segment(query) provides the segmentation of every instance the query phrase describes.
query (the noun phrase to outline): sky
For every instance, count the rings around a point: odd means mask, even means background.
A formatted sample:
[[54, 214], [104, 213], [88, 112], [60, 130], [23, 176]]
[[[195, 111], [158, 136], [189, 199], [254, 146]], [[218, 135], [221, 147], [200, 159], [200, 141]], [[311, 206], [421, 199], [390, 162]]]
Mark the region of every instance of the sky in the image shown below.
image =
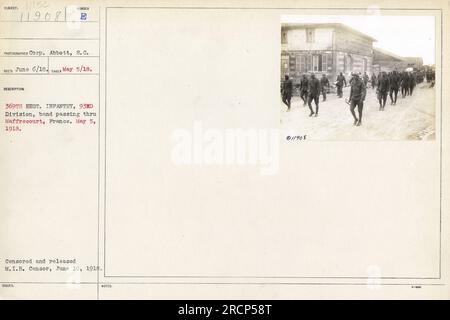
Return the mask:
[[415, 57], [422, 57], [425, 64], [435, 64], [435, 16], [383, 16], [375, 13], [371, 15], [351, 15], [347, 16], [343, 15], [286, 15], [282, 16], [282, 23], [342, 23], [374, 38], [378, 40], [372, 45], [376, 48], [381, 48], [391, 52], [400, 56]]

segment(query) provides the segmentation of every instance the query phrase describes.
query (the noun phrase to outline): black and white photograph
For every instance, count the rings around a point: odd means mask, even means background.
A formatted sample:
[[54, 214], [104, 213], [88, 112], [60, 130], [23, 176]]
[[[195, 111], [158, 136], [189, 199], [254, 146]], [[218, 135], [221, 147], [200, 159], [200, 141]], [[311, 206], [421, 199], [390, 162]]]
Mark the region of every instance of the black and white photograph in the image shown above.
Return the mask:
[[[406, 300], [450, 298], [450, 169], [450, 91], [450, 0], [331, 1], [327, 0], [82, 0], [5, 0], [0, 7], [0, 107], [0, 178], [0, 300], [156, 300], [156, 307], [147, 308], [151, 319], [299, 319], [306, 311], [295, 300]], [[153, 316], [160, 306], [163, 317]]]
[[368, 15], [341, 15], [337, 16], [285, 15], [281, 16], [281, 77], [280, 81], [281, 105], [281, 127], [289, 133], [307, 135], [310, 140], [434, 140], [436, 132], [436, 76], [435, 49], [435, 16], [389, 16], [379, 13]]

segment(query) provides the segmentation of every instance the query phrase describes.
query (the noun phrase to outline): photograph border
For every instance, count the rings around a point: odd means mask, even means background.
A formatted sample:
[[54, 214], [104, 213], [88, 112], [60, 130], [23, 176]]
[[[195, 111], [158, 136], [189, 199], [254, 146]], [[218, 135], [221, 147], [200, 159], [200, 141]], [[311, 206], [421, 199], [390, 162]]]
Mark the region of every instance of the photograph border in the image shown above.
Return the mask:
[[[312, 10], [316, 11], [321, 10], [356, 10], [360, 11], [368, 8], [310, 8], [288, 7], [198, 7], [163, 7], [159, 6], [151, 7], [127, 7], [119, 6], [117, 7], [106, 7], [105, 38], [105, 80], [104, 115], [105, 119], [104, 130], [105, 135], [104, 140], [104, 166], [103, 223], [103, 276], [105, 279], [110, 278], [142, 278], [165, 279], [361, 279], [359, 280], [367, 279], [370, 277], [355, 276], [282, 276], [266, 277], [256, 276], [252, 277], [246, 276], [199, 276], [177, 275], [160, 276], [138, 275], [113, 275], [107, 274], [106, 262], [107, 254], [106, 248], [107, 234], [106, 193], [107, 188], [106, 184], [107, 170], [107, 145], [106, 147], [107, 133], [106, 119], [107, 111], [107, 48], [108, 10], [113, 9], [161, 9], [165, 10], [169, 9], [186, 10], [194, 9], [223, 10]], [[440, 42], [441, 52], [439, 64], [440, 68], [440, 122], [439, 133], [440, 153], [439, 157], [440, 165], [440, 195], [439, 218], [439, 275], [427, 277], [403, 277], [385, 276], [379, 277], [376, 279], [403, 280], [442, 280], [442, 171], [442, 97], [443, 93], [442, 88], [442, 70], [443, 52], [442, 48], [443, 34], [443, 10], [434, 8], [377, 8], [377, 10], [384, 11], [421, 11], [440, 12]], [[365, 283], [347, 283], [343, 282], [333, 283], [321, 283], [279, 282], [231, 282], [215, 283], [207, 282], [183, 282], [177, 284], [266, 284], [289, 285], [309, 285], [313, 284], [326, 285], [368, 285]], [[385, 284], [381, 283], [378, 285], [413, 285], [402, 283]], [[158, 284], [174, 284], [174, 282], [158, 282]], [[435, 20], [435, 27], [439, 26]], [[434, 55], [438, 56], [437, 51]]]

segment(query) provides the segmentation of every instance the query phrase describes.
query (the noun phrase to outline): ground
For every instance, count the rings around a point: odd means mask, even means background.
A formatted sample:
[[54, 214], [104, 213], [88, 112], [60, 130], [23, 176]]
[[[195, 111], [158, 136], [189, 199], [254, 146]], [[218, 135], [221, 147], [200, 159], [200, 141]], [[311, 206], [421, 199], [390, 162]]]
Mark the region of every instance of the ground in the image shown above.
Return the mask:
[[296, 136], [307, 136], [307, 140], [429, 140], [435, 138], [435, 88], [430, 88], [428, 83], [421, 83], [416, 86], [412, 95], [402, 98], [400, 92], [397, 101], [397, 105], [391, 105], [389, 95], [384, 112], [380, 111], [375, 89], [368, 88], [363, 113], [362, 126], [353, 126], [353, 118], [349, 110], [349, 106], [345, 101], [349, 96], [350, 87], [346, 87], [342, 98], [338, 98], [335, 93], [328, 94], [326, 102], [322, 102], [322, 95], [319, 104], [319, 117], [309, 117], [310, 112], [307, 106], [303, 107], [303, 102], [298, 96], [294, 96], [291, 102], [291, 110], [287, 112], [287, 107], [281, 102], [281, 126], [287, 135]]

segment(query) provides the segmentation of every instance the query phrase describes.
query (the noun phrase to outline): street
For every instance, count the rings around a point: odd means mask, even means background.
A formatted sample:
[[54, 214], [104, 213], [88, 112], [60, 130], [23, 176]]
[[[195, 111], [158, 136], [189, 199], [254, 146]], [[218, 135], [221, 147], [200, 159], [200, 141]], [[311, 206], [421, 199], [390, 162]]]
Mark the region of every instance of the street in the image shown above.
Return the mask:
[[[417, 85], [414, 89], [412, 96], [401, 97], [401, 92], [399, 92], [396, 105], [390, 105], [389, 94], [384, 111], [379, 111], [379, 105], [376, 95], [376, 89], [368, 87], [363, 111], [362, 126], [353, 126], [353, 119], [348, 105], [344, 100], [349, 98], [350, 86], [344, 88], [343, 98], [338, 98], [335, 93], [327, 94], [327, 100], [323, 103], [320, 95], [319, 117], [309, 117], [310, 112], [308, 106], [303, 106], [303, 102], [297, 95], [292, 98], [290, 111], [288, 113], [286, 105], [281, 102], [281, 127], [288, 135], [306, 135], [308, 140], [429, 140], [435, 138], [435, 88], [429, 88], [430, 84], [425, 82]], [[312, 102], [313, 109], [315, 110], [314, 102]]]

